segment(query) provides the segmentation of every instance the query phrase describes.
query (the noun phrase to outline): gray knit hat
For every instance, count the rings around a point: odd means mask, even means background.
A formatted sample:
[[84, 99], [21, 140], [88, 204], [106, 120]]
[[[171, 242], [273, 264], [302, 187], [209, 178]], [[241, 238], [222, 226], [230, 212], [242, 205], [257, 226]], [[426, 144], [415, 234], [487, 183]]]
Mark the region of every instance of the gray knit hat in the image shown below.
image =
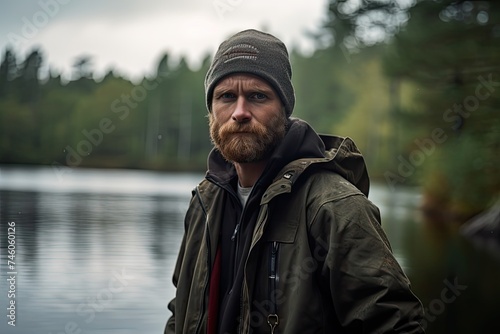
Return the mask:
[[211, 111], [211, 105], [214, 88], [219, 81], [226, 76], [235, 73], [248, 73], [256, 75], [267, 81], [275, 90], [284, 105], [287, 117], [291, 115], [295, 102], [295, 98], [294, 91], [291, 80], [292, 73], [288, 53], [285, 44], [275, 37], [269, 34], [255, 30], [245, 30], [234, 35], [222, 43], [219, 47], [214, 57], [211, 65], [206, 75], [205, 82], [206, 101], [208, 110]]

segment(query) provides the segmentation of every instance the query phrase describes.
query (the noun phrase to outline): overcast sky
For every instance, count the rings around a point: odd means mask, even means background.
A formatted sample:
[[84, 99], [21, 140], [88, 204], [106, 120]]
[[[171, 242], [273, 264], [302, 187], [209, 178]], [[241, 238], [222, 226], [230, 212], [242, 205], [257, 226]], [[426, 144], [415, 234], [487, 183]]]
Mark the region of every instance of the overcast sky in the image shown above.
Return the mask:
[[312, 50], [313, 44], [306, 32], [316, 32], [325, 19], [327, 0], [291, 1], [245, 0], [105, 0], [1, 0], [0, 5], [0, 47], [3, 55], [6, 45], [11, 45], [20, 59], [37, 45], [43, 52], [45, 65], [62, 72], [68, 79], [74, 61], [78, 56], [87, 55], [92, 57], [94, 71], [98, 77], [111, 68], [117, 69], [120, 74], [136, 79], [153, 72], [160, 57], [167, 51], [174, 59], [185, 54], [191, 66], [196, 67], [205, 54], [213, 54], [220, 43], [231, 34], [247, 28], [265, 29], [284, 41], [290, 49], [295, 46], [306, 52]]

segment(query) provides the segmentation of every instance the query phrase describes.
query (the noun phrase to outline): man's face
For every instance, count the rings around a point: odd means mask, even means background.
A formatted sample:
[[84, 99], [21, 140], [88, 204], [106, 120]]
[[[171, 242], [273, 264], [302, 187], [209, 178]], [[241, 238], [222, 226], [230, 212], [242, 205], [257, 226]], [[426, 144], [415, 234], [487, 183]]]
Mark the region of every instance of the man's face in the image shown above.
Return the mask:
[[238, 163], [259, 162], [267, 159], [271, 153], [285, 135], [287, 119], [280, 99], [271, 86], [264, 80], [256, 76], [247, 74], [235, 74], [225, 78], [218, 83], [214, 90], [212, 102], [212, 111], [209, 115], [211, 139], [226, 160]]

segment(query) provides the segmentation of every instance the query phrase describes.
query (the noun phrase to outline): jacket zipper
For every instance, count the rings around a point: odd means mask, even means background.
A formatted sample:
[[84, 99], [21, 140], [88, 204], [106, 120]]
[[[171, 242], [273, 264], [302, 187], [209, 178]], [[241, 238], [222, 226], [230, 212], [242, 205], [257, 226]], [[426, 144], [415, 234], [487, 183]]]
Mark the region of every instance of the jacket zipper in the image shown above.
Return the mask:
[[268, 295], [270, 303], [270, 308], [269, 313], [267, 317], [267, 321], [271, 329], [270, 333], [273, 334], [277, 325], [279, 324], [279, 318], [277, 314], [276, 294], [277, 284], [279, 280], [278, 269], [278, 258], [279, 242], [273, 241], [270, 246], [270, 252], [268, 290]]
[[[240, 317], [243, 317], [243, 308], [244, 310], [243, 301], [243, 291], [244, 289], [248, 290], [248, 287], [246, 286], [245, 279], [245, 275], [244, 277], [243, 288], [241, 293], [240, 302]], [[275, 256], [275, 262], [274, 262], [277, 269], [277, 256], [278, 246], [279, 246], [278, 242], [274, 242], [276, 243], [270, 245], [276, 249]], [[253, 246], [257, 243], [260, 238], [251, 244], [249, 252], [246, 259], [245, 260], [245, 268], [247, 265], [248, 259], [252, 250]], [[243, 333], [243, 321], [240, 321], [239, 327], [237, 333]], [[257, 229], [260, 229], [260, 226], [265, 223], [265, 222], [268, 218], [264, 218], [259, 225], [259, 219], [257, 222], [257, 226], [256, 224]], [[279, 275], [275, 275], [275, 279], [279, 279]], [[274, 330], [272, 329], [271, 333], [274, 334]], [[274, 320], [273, 316], [272, 318], [267, 320]], [[275, 299], [270, 299], [271, 301]], [[276, 272], [277, 274], [277, 270], [276, 268]], [[248, 291], [246, 291], [247, 293], [248, 295]], [[262, 211], [262, 206], [261, 209]], [[267, 217], [267, 213], [266, 216]]]
[[206, 279], [205, 279], [203, 296], [201, 300], [201, 305], [200, 309], [201, 309], [200, 317], [197, 324], [195, 333], [200, 333], [201, 326], [203, 318], [203, 314], [205, 313], [205, 300], [207, 292], [209, 279], [210, 279], [211, 272], [210, 259], [211, 259], [210, 252], [211, 246], [210, 237], [208, 229], [208, 214], [205, 209], [205, 207], [200, 195], [199, 191], [199, 187], [197, 185], [195, 192], [205, 217], [206, 224], [205, 229], [206, 229], [207, 257], [207, 267], [208, 273]]
[[[239, 218], [232, 235], [231, 238], [231, 242], [233, 242], [234, 254], [234, 256], [232, 266], [232, 273], [230, 281], [230, 286], [232, 286], [234, 282], [236, 275], [238, 262], [238, 249], [240, 241], [240, 235], [239, 230], [242, 223], [243, 218], [244, 208], [240, 209], [242, 211]], [[237, 198], [237, 202], [241, 207], [241, 204]]]
[[[231, 241], [235, 243], [234, 248], [235, 246], [235, 255], [233, 260], [233, 264], [232, 273], [230, 281], [230, 286], [232, 286], [234, 282], [234, 279], [236, 275], [237, 267], [237, 257], [239, 242], [239, 235], [240, 235], [239, 231], [244, 215], [246, 206], [241, 208], [241, 213], [238, 221], [231, 237]], [[208, 177], [207, 180], [227, 191], [236, 201], [241, 207], [241, 203], [238, 197], [232, 188], [221, 185], [220, 183]], [[241, 291], [240, 293], [240, 318], [241, 316], [243, 307], [242, 304]], [[197, 334], [199, 329], [201, 322], [201, 318], [197, 327]], [[205, 211], [204, 206], [202, 205], [204, 213], [208, 216]], [[199, 197], [200, 204], [202, 204], [201, 198]], [[198, 194], [198, 186], [196, 190]], [[210, 269], [210, 262], [208, 265]], [[208, 286], [208, 281], [206, 286]], [[240, 333], [240, 330], [237, 332]], [[207, 258], [210, 259], [210, 257]]]

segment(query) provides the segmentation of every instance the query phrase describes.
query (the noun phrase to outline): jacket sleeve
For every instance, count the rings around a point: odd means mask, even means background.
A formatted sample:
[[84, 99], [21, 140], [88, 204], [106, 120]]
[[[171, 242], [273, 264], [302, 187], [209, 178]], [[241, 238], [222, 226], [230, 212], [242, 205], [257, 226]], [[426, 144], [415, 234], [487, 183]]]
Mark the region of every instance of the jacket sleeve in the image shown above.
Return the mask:
[[164, 330], [164, 334], [174, 334], [175, 332], [175, 296], [170, 302], [168, 305], [168, 309], [172, 312], [172, 315], [168, 320]]
[[321, 267], [321, 279], [324, 280], [324, 285], [329, 287], [334, 309], [340, 325], [349, 333], [425, 333], [420, 324], [423, 317], [423, 308], [417, 297], [412, 293], [409, 280], [394, 257], [388, 240], [381, 226], [378, 208], [362, 195], [354, 195], [335, 201], [325, 202], [317, 211], [311, 225], [311, 236], [321, 243], [326, 248]]
[[[176, 302], [176, 296], [168, 303], [168, 308], [172, 313], [171, 317], [168, 320], [165, 327], [164, 334], [176, 334], [175, 328]], [[180, 249], [176, 264], [173, 275], [172, 283], [176, 289], [180, 272], [180, 269], [182, 265], [182, 260], [184, 256], [186, 240], [186, 235], [184, 235], [182, 240]]]

